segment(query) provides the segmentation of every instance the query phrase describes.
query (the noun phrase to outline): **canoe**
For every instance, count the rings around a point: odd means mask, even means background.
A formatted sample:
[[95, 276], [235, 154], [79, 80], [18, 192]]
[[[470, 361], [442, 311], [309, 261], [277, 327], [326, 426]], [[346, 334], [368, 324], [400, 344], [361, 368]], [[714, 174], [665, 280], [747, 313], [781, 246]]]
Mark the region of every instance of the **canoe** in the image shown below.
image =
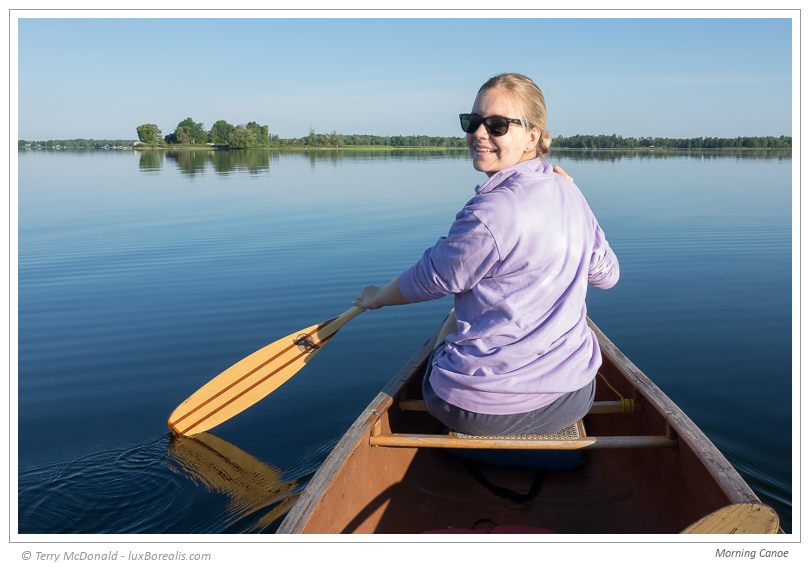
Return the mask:
[[[771, 533], [778, 528], [778, 518], [758, 497], [701, 430], [589, 320], [600, 344], [603, 362], [598, 374], [595, 405], [570, 436], [534, 438], [471, 438], [450, 433], [424, 410], [420, 386], [434, 339], [428, 340], [362, 412], [312, 478], [276, 532], [298, 534], [386, 533], [391, 534], [482, 532], [503, 533], [609, 534], [679, 533], [696, 524], [715, 533], [736, 532]], [[573, 457], [557, 468], [553, 457], [548, 467], [511, 462], [507, 455], [534, 455]], [[761, 528], [763, 522], [723, 527], [728, 518], [761, 514], [767, 512], [767, 529]], [[486, 461], [473, 463], [467, 458], [471, 448]], [[509, 495], [523, 495], [523, 502]]]

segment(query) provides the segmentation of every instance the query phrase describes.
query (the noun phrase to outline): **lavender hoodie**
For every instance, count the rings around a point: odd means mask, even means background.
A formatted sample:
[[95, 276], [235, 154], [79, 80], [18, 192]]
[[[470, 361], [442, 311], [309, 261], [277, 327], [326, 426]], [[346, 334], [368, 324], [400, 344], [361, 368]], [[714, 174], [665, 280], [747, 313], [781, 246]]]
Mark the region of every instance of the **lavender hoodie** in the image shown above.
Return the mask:
[[458, 332], [448, 335], [445, 348], [435, 356], [429, 379], [436, 393], [447, 402], [472, 412], [501, 415], [532, 411], [588, 384], [594, 377], [602, 361], [596, 337], [586, 324], [586, 294], [588, 283], [601, 288], [611, 288], [619, 278], [618, 261], [580, 190], [541, 159], [532, 159], [501, 170], [475, 189], [476, 194], [458, 214], [448, 234], [425, 252], [420, 260], [400, 275], [400, 291], [412, 303], [454, 294]]

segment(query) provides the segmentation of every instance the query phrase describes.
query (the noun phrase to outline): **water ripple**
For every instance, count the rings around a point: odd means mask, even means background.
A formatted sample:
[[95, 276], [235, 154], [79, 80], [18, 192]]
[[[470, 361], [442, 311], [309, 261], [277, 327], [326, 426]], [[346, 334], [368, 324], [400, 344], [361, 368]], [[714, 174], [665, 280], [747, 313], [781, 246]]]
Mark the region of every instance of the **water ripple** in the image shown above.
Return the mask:
[[264, 463], [225, 441], [207, 433], [195, 438], [175, 438], [168, 440], [165, 436], [128, 447], [104, 450], [78, 459], [20, 471], [19, 498], [19, 533], [195, 533], [263, 531], [280, 520], [295, 500], [299, 490], [297, 480], [285, 480], [282, 471]]
[[157, 524], [161, 516], [180, 513], [190, 502], [174, 489], [177, 484], [165, 467], [165, 440], [158, 439], [123, 449], [106, 450], [74, 460], [21, 471], [19, 490], [19, 529], [21, 533], [96, 533], [137, 532], [145, 526]]

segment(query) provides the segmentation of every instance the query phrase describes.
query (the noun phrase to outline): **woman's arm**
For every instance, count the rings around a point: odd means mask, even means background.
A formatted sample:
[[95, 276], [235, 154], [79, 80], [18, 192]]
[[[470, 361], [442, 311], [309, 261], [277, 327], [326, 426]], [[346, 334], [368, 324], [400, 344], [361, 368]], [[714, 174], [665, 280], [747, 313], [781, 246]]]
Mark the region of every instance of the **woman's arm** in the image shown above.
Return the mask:
[[381, 288], [371, 285], [364, 288], [357, 296], [353, 302], [354, 305], [367, 309], [375, 309], [387, 306], [407, 304], [411, 302], [401, 294], [399, 283], [399, 276]]
[[620, 269], [618, 259], [609, 244], [602, 229], [597, 222], [596, 227], [596, 235], [590, 263], [588, 279], [590, 284], [598, 288], [604, 289], [608, 289], [614, 286], [620, 278]]

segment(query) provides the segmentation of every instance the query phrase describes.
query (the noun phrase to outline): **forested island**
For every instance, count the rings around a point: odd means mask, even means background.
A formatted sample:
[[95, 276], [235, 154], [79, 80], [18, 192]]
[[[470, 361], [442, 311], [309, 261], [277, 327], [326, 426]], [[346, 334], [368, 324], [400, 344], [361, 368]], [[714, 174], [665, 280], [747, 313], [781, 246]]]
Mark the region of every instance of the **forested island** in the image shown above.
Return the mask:
[[[205, 148], [209, 149], [240, 150], [255, 148], [286, 149], [368, 149], [375, 148], [390, 149], [403, 148], [466, 149], [466, 142], [463, 136], [454, 137], [419, 135], [397, 135], [387, 136], [360, 134], [316, 133], [312, 128], [305, 137], [284, 139], [270, 134], [269, 126], [251, 122], [241, 125], [233, 125], [224, 120], [217, 120], [209, 130], [189, 117], [179, 123], [171, 133], [164, 135], [156, 124], [148, 123], [136, 127], [137, 140], [101, 140], [81, 139], [34, 141], [19, 140], [18, 147], [22, 149], [81, 150], [132, 150]], [[680, 138], [656, 137], [626, 137], [613, 135], [589, 135], [557, 136], [553, 138], [552, 149], [597, 150], [675, 149], [679, 150], [732, 149], [787, 150], [792, 148], [792, 136], [752, 136], [728, 138], [714, 137]]]

